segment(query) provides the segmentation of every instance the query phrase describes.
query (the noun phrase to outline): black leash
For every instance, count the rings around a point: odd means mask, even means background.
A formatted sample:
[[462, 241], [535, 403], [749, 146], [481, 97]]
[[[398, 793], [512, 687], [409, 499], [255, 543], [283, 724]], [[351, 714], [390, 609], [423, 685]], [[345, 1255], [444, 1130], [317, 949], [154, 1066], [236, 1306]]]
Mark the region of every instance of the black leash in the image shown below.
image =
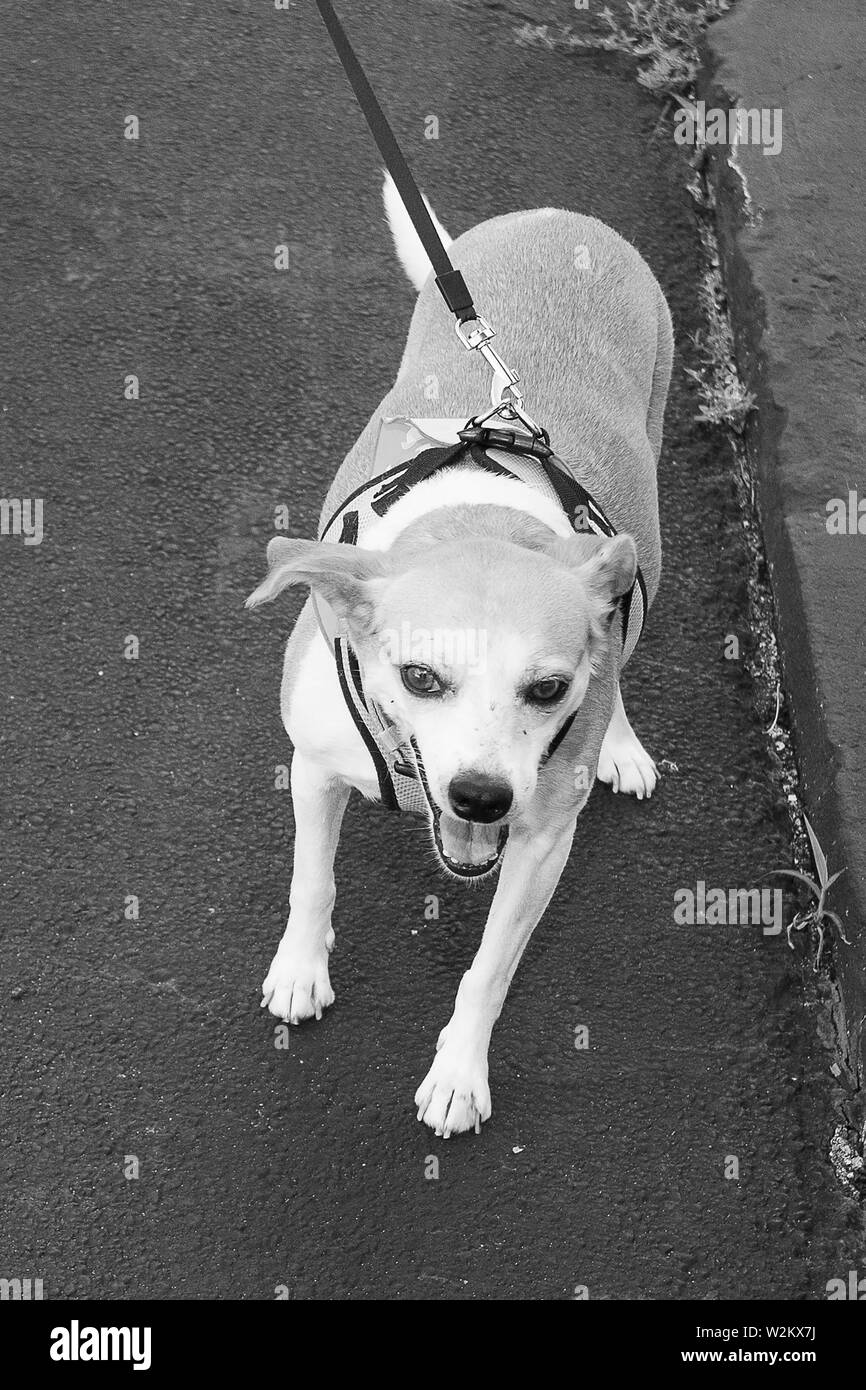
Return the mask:
[[455, 269], [441, 240], [425, 203], [389, 124], [343, 28], [329, 0], [316, 0], [318, 9], [381, 154], [434, 269], [436, 282], [449, 310], [460, 323], [479, 319], [471, 295], [460, 271]]
[[[450, 312], [455, 316], [457, 335], [465, 348], [478, 351], [493, 371], [491, 393], [492, 407], [484, 414], [473, 417], [473, 423], [480, 425], [494, 415], [508, 421], [517, 420], [533, 436], [549, 442], [545, 433], [525, 411], [518, 373], [510, 369], [491, 346], [495, 331], [475, 308], [472, 297], [461, 272], [454, 267], [395, 137], [347, 36], [329, 0], [316, 0], [317, 7], [402, 202], [434, 270], [436, 283]], [[475, 325], [470, 330], [463, 326], [470, 322]]]

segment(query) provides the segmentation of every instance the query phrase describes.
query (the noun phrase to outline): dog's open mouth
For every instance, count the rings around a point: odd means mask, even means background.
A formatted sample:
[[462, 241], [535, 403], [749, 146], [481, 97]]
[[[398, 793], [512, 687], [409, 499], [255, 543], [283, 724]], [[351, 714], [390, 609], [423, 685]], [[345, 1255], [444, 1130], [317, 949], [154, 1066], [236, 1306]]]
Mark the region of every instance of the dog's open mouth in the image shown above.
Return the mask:
[[464, 878], [476, 878], [491, 872], [498, 865], [508, 837], [508, 826], [501, 824], [486, 824], [463, 820], [433, 807], [433, 828], [437, 851], [444, 865], [451, 873]]
[[508, 824], [466, 821], [441, 810], [431, 795], [422, 758], [416, 742], [412, 738], [411, 743], [420, 779], [430, 811], [436, 849], [442, 863], [453, 875], [468, 879], [481, 877], [493, 871], [499, 863], [508, 838]]

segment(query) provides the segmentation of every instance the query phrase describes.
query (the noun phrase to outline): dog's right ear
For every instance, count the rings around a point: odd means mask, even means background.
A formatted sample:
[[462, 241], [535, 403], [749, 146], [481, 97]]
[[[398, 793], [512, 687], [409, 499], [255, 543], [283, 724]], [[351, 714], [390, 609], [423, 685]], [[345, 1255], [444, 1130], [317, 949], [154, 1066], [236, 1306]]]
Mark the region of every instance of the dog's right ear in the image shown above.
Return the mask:
[[275, 537], [268, 543], [267, 556], [270, 568], [267, 577], [247, 599], [245, 606], [249, 608], [274, 599], [288, 586], [305, 584], [316, 590], [357, 633], [362, 634], [373, 630], [374, 604], [370, 586], [372, 581], [384, 578], [388, 572], [386, 562], [380, 553], [345, 544]]

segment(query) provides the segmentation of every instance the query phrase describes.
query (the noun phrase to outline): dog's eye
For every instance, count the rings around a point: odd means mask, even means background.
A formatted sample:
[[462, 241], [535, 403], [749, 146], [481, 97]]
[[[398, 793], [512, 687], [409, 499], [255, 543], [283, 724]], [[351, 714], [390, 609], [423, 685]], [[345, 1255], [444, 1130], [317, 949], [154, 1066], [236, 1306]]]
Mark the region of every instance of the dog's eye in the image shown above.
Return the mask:
[[538, 681], [526, 689], [525, 698], [528, 702], [539, 705], [550, 705], [561, 699], [568, 687], [568, 682], [561, 678], [555, 677], [549, 677]]
[[436, 674], [429, 667], [413, 663], [401, 666], [401, 676], [405, 687], [413, 694], [423, 696], [438, 694], [442, 692], [442, 687]]

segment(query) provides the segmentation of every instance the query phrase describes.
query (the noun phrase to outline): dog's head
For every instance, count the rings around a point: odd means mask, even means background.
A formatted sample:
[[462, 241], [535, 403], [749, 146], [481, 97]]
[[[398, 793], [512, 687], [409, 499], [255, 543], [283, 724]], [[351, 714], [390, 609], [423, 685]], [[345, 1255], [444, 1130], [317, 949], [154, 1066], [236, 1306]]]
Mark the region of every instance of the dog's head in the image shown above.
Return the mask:
[[308, 584], [344, 619], [361, 667], [366, 692], [421, 752], [439, 855], [447, 868], [461, 877], [477, 877], [495, 868], [504, 845], [507, 824], [518, 821], [535, 795], [540, 766], [556, 733], [580, 704], [607, 651], [610, 620], [616, 600], [634, 583], [637, 561], [632, 537], [560, 536], [529, 520], [516, 540], [512, 518], [480, 535], [469, 530], [460, 508], [414, 522], [384, 553], [347, 545], [275, 538], [268, 546], [269, 575], [247, 601], [248, 607], [275, 598], [287, 585]]

